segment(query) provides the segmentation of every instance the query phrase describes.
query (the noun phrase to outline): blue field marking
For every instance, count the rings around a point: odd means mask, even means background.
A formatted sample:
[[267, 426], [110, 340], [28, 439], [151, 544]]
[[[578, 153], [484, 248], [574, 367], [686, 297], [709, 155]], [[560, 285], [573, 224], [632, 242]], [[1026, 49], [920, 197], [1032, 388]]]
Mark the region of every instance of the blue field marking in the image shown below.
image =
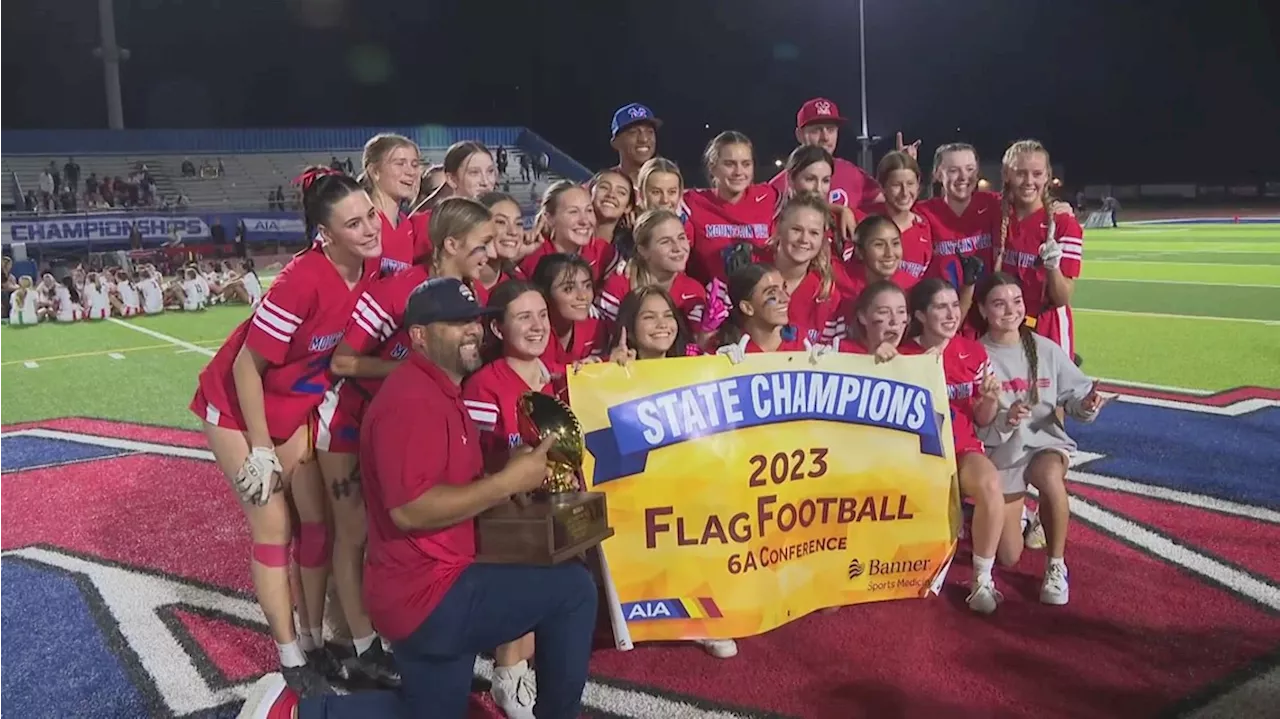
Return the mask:
[[0, 438], [0, 469], [5, 472], [94, 459], [104, 459], [133, 453], [128, 450], [66, 440], [24, 435], [15, 435]]
[[112, 649], [111, 641], [103, 632], [90, 601], [72, 576], [56, 570], [40, 569], [19, 560], [3, 560], [0, 631], [10, 640], [5, 643], [2, 664], [3, 679], [0, 710], [4, 715], [34, 719], [72, 717], [145, 717], [153, 714]]
[[1085, 451], [1108, 455], [1079, 468], [1085, 471], [1280, 510], [1280, 408], [1266, 408], [1238, 417], [1233, 417], [1123, 402], [1112, 402], [1094, 424], [1071, 423], [1068, 430]]

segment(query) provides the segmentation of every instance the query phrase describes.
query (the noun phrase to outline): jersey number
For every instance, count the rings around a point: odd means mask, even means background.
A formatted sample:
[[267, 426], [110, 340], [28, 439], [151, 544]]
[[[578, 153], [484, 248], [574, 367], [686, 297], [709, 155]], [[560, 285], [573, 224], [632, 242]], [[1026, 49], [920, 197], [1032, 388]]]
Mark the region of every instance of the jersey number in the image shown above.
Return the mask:
[[318, 357], [307, 364], [307, 371], [292, 385], [292, 391], [301, 394], [324, 394], [328, 389], [325, 374], [329, 368], [332, 353], [327, 353]]

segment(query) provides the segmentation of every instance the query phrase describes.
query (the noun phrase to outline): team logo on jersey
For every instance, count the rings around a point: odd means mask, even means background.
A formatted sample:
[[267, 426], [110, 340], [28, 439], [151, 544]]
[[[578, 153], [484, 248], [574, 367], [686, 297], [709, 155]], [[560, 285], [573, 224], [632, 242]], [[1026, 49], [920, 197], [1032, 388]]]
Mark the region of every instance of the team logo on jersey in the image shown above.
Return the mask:
[[820, 333], [815, 329], [808, 329], [806, 335], [808, 340], [812, 343], [817, 343], [820, 337]]
[[401, 343], [397, 343], [393, 348], [390, 354], [390, 359], [395, 360], [402, 360], [408, 355], [408, 348]]
[[832, 114], [832, 106], [830, 102], [821, 101], [814, 104], [817, 114], [828, 116]]
[[312, 337], [309, 344], [309, 351], [315, 353], [328, 352], [337, 346], [343, 336], [343, 332], [338, 332], [327, 335], [317, 335]]
[[523, 441], [520, 434], [516, 433], [510, 433], [507, 437], [508, 447], [513, 448], [518, 447], [523, 445]]
[[849, 198], [847, 192], [841, 188], [832, 188], [829, 194], [829, 203], [847, 207], [849, 203]]

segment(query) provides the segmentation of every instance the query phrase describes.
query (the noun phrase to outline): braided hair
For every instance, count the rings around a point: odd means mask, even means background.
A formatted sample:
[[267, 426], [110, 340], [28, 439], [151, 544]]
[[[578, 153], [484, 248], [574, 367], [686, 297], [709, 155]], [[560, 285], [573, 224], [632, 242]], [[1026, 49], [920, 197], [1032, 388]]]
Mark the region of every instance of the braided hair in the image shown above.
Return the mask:
[[1050, 209], [1053, 199], [1050, 192], [1052, 177], [1052, 170], [1049, 153], [1042, 143], [1033, 139], [1025, 139], [1013, 143], [1006, 151], [1002, 160], [1002, 170], [1001, 223], [996, 246], [994, 271], [1002, 268], [1007, 241], [1010, 222], [1016, 210], [1012, 196], [1011, 179], [1015, 164], [1021, 155], [1038, 153], [1043, 154], [1048, 172], [1041, 198], [1046, 213], [1047, 238], [1052, 239], [1056, 233], [1055, 221]]

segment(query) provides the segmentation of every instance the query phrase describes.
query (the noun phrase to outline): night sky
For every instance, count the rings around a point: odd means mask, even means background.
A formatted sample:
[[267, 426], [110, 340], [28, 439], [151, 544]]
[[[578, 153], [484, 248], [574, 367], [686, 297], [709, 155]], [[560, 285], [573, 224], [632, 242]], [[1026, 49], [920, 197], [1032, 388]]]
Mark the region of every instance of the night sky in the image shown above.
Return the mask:
[[[121, 70], [127, 128], [459, 124], [528, 125], [591, 168], [614, 163], [607, 130], [612, 110], [632, 100], [647, 103], [665, 122], [658, 150], [691, 171], [705, 142], [720, 129], [739, 129], [754, 139], [762, 166], [792, 150], [795, 110], [809, 96], [830, 96], [853, 121], [842, 136], [840, 154], [856, 159], [859, 107], [857, 4], [852, 0], [686, 0], [682, 2], [358, 0], [115, 0], [119, 40], [133, 55]], [[993, 160], [1009, 141], [1029, 135], [1045, 142], [1071, 182], [1253, 182], [1280, 177], [1280, 4], [1266, 0], [866, 0], [870, 131], [890, 139], [898, 128], [930, 150], [940, 143], [964, 138]], [[106, 127], [101, 64], [91, 54], [98, 43], [97, 0], [7, 0], [3, 5], [3, 124], [5, 128]]]

